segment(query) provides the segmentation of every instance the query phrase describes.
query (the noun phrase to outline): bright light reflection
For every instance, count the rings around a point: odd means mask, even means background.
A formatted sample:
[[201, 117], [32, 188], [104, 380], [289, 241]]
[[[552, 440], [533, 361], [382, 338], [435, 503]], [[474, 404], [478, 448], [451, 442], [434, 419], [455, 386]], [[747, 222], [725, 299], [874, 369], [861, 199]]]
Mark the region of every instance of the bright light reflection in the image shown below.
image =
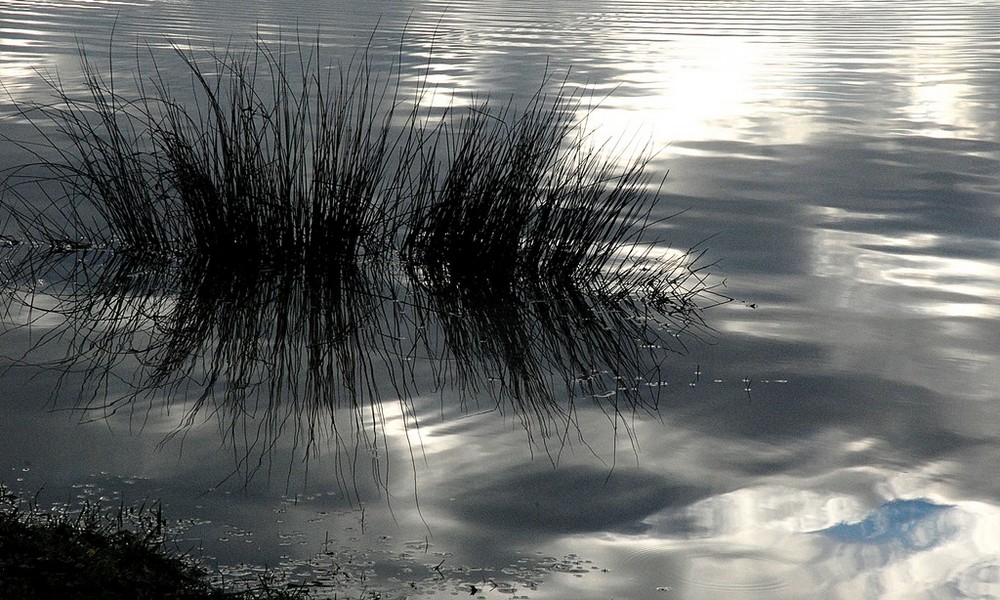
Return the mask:
[[933, 123], [939, 127], [921, 127], [921, 133], [937, 137], [967, 138], [970, 134], [991, 137], [993, 132], [983, 131], [983, 124], [974, 115], [974, 105], [968, 100], [975, 97], [975, 86], [970, 83], [971, 75], [963, 69], [955, 67], [964, 62], [960, 55], [968, 50], [968, 40], [976, 38], [972, 23], [952, 21], [948, 35], [913, 39], [911, 50], [900, 55], [908, 64], [904, 72], [912, 73], [909, 85], [911, 103], [901, 109], [909, 119], [923, 123]]
[[[627, 135], [629, 131], [653, 130], [655, 147], [663, 147], [674, 141], [729, 140], [746, 138], [746, 132], [756, 129], [764, 119], [761, 111], [769, 112], [790, 99], [780, 86], [768, 85], [776, 77], [770, 55], [774, 48], [765, 44], [754, 43], [750, 38], [733, 37], [720, 39], [685, 36], [674, 40], [676, 45], [646, 44], [630, 44], [628, 56], [614, 57], [613, 62], [619, 65], [624, 88], [637, 87], [643, 94], [613, 94], [595, 108], [587, 124], [606, 135]], [[812, 127], [793, 114], [785, 113], [783, 127], [778, 131], [768, 131], [776, 143], [798, 143], [804, 141]], [[645, 62], [635, 62], [634, 56], [647, 58]], [[676, 153], [684, 150], [671, 148]]]

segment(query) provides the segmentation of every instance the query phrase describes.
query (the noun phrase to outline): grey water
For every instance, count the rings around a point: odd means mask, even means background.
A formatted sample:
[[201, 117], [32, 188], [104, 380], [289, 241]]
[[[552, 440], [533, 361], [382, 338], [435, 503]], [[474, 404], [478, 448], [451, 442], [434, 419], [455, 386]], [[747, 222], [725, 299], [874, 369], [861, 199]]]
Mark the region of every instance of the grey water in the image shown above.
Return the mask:
[[[694, 247], [705, 250], [712, 282], [734, 301], [704, 311], [708, 329], [664, 357], [655, 405], [609, 411], [605, 394], [564, 400], [547, 413], [496, 401], [484, 380], [471, 395], [460, 384], [415, 394], [404, 401], [385, 392], [358, 412], [349, 407], [299, 411], [291, 397], [279, 420], [255, 413], [250, 403], [238, 420], [199, 403], [197, 380], [116, 404], [143, 369], [134, 357], [95, 365], [108, 371], [95, 401], [108, 410], [73, 411], [88, 365], [62, 361], [73, 339], [57, 317], [30, 318], [28, 309], [7, 310], [0, 339], [0, 483], [46, 502], [162, 500], [181, 543], [227, 574], [253, 574], [266, 565], [294, 578], [322, 582], [317, 595], [394, 598], [477, 594], [486, 598], [1000, 598], [1000, 9], [994, 1], [0, 2], [0, 135], [31, 145], [40, 135], [17, 112], [15, 104], [52, 101], [44, 76], [56, 75], [69, 90], [83, 85], [78, 50], [127, 81], [136, 76], [136, 61], [183, 75], [183, 65], [169, 60], [171, 43], [197, 52], [245, 47], [256, 40], [318, 43], [333, 64], [368, 46], [377, 65], [402, 66], [406, 78], [425, 72], [434, 89], [433, 103], [461, 104], [474, 96], [527, 98], [549, 74], [586, 91], [586, 127], [595, 141], [654, 150], [651, 171], [667, 175], [653, 231], [665, 256]], [[0, 168], [31, 162], [24, 148], [0, 147]], [[425, 368], [444, 379], [456, 372], [442, 361]], [[32, 315], [44, 314], [47, 298], [36, 294]], [[24, 282], [4, 282], [6, 296], [20, 292]]]

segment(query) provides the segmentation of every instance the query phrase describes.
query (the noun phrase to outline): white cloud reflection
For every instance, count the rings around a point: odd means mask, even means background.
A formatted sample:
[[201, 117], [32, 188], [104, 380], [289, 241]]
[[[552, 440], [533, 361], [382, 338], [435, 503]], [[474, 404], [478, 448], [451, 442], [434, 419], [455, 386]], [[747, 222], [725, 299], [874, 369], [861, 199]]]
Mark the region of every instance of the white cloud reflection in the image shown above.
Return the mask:
[[[798, 598], [807, 592], [816, 598], [927, 597], [964, 597], [983, 593], [989, 598], [1000, 592], [1000, 580], [989, 566], [1000, 563], [1000, 509], [991, 504], [954, 498], [955, 491], [942, 481], [942, 464], [930, 463], [920, 470], [903, 472], [887, 468], [843, 468], [825, 473], [821, 478], [797, 478], [779, 475], [691, 504], [679, 517], [675, 508], [644, 519], [649, 529], [641, 534], [599, 533], [592, 535], [581, 534], [553, 541], [547, 548], [552, 553], [574, 550], [609, 568], [607, 575], [593, 575], [601, 588], [613, 592], [619, 585], [630, 598]], [[847, 542], [828, 537], [820, 531], [842, 523], [859, 523], [877, 514], [894, 499], [923, 499], [943, 508], [929, 515], [888, 524], [910, 543], [892, 535]], [[677, 522], [687, 523], [685, 531], [677, 532]]]

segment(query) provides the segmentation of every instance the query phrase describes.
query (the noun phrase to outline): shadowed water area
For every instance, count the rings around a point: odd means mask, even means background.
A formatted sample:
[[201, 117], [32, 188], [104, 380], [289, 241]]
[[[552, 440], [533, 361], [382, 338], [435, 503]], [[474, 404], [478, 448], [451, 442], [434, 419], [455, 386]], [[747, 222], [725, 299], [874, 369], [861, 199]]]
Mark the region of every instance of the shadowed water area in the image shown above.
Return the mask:
[[[266, 565], [328, 597], [727, 598], [1000, 597], [1000, 171], [1000, 9], [992, 2], [335, 2], [0, 2], [0, 137], [0, 169], [24, 167], [1, 192], [0, 482], [51, 505], [160, 499], [184, 546], [228, 576], [251, 576]], [[641, 237], [644, 264], [593, 285], [551, 285], [522, 272], [479, 285], [475, 265], [437, 270], [427, 249], [380, 262], [382, 246], [369, 245], [344, 268], [316, 270], [311, 259], [284, 270], [256, 255], [247, 269], [219, 268], [180, 252], [152, 260], [78, 226], [101, 220], [73, 195], [30, 183], [46, 173], [35, 164], [59, 132], [23, 108], [55, 101], [54, 81], [73, 98], [87, 95], [80, 54], [123, 94], [159, 74], [179, 106], [203, 107], [184, 55], [212, 74], [211, 52], [254, 50], [260, 41], [336, 75], [366, 55], [373, 73], [398, 84], [399, 117], [423, 89], [421, 120], [489, 100], [494, 114], [528, 105], [540, 88], [572, 91], [574, 121], [619, 174], [649, 155], [635, 200], [652, 203]], [[55, 240], [24, 235], [23, 216], [29, 207], [49, 216]]]

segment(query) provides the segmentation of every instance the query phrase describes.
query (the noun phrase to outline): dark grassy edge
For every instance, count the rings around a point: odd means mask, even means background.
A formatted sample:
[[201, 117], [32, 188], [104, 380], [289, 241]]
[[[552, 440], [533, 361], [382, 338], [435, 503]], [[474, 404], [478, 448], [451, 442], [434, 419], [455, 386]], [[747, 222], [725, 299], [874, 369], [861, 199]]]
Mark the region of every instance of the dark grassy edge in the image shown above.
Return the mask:
[[227, 589], [209, 583], [210, 574], [189, 555], [177, 549], [166, 530], [167, 523], [158, 504], [130, 507], [123, 504], [112, 510], [88, 502], [75, 512], [45, 512], [39, 509], [36, 499], [20, 498], [0, 483], [0, 597], [23, 600], [76, 599], [178, 599], [289, 600], [309, 598], [304, 591], [283, 589], [266, 576], [247, 589]]

